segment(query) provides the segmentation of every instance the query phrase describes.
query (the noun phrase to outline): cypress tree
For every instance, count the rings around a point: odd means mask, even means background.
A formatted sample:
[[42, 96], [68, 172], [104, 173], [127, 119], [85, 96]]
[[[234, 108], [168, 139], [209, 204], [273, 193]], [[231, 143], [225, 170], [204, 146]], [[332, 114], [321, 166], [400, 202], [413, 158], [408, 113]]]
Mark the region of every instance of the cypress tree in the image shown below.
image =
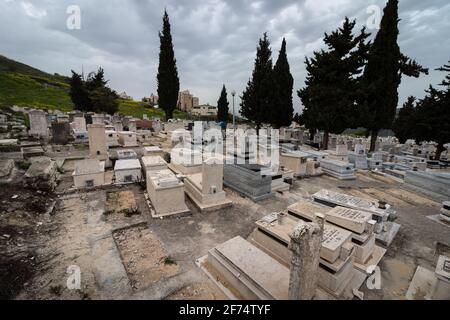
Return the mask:
[[273, 70], [273, 103], [270, 109], [271, 116], [268, 122], [276, 128], [283, 126], [287, 126], [291, 125], [293, 118], [293, 113], [294, 111], [292, 99], [293, 86], [294, 80], [291, 73], [286, 51], [286, 40], [283, 38], [281, 49], [276, 63]]
[[158, 86], [159, 105], [161, 109], [163, 109], [165, 113], [166, 121], [173, 117], [173, 112], [176, 106], [178, 98], [180, 85], [179, 82], [178, 74], [172, 40], [170, 22], [167, 12], [165, 10], [163, 20], [163, 30], [159, 33], [160, 41], [159, 65], [157, 78]]
[[259, 131], [261, 124], [270, 120], [270, 106], [271, 108], [273, 90], [272, 83], [272, 64], [270, 43], [265, 32], [263, 38], [259, 40], [253, 73], [241, 98], [241, 107], [240, 114], [247, 119], [256, 123], [257, 131]]
[[328, 47], [328, 51], [322, 50], [314, 53], [314, 58], [306, 58], [305, 63], [308, 74], [305, 82], [306, 86], [297, 92], [304, 107], [301, 119], [309, 130], [314, 133], [316, 129], [325, 131], [322, 146], [324, 150], [328, 148], [329, 133], [341, 134], [345, 129], [354, 127], [358, 120], [359, 109], [357, 103], [361, 89], [361, 81], [362, 71], [370, 44], [365, 42], [369, 35], [362, 29], [359, 35], [354, 35], [353, 30], [357, 21], [350, 21], [347, 17], [342, 26], [330, 34], [325, 34], [324, 41]]
[[364, 102], [366, 109], [366, 127], [371, 133], [371, 144], [370, 151], [374, 151], [375, 145], [379, 130], [391, 128], [395, 117], [398, 104], [398, 89], [403, 74], [408, 76], [419, 77], [421, 73], [428, 73], [428, 70], [424, 68], [415, 61], [403, 55], [401, 52], [397, 42], [399, 33], [398, 24], [399, 20], [398, 15], [398, 0], [389, 0], [384, 10], [384, 14], [376, 37], [370, 51], [367, 64], [364, 75], [364, 81], [366, 88], [364, 96]]
[[227, 97], [227, 93], [225, 85], [223, 85], [223, 89], [222, 89], [220, 97], [217, 103], [218, 107], [218, 111], [217, 120], [220, 122], [227, 122], [228, 118], [229, 110], [229, 103]]

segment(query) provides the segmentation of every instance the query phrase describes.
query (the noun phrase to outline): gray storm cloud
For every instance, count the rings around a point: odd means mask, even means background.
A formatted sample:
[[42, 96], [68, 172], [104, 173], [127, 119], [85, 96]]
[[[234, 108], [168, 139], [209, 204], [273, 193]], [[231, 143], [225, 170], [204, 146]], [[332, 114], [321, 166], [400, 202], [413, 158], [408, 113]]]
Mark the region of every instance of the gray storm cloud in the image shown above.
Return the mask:
[[[159, 42], [158, 33], [161, 27], [164, 8], [168, 10], [172, 26], [172, 32], [182, 89], [189, 89], [200, 98], [201, 103], [216, 103], [223, 83], [241, 94], [251, 73], [258, 39], [267, 30], [272, 43], [273, 59], [276, 59], [282, 38], [287, 37], [288, 55], [296, 90], [303, 85], [305, 76], [304, 58], [323, 46], [321, 39], [324, 33], [337, 28], [345, 16], [357, 19], [360, 28], [365, 25], [368, 18], [367, 7], [374, 4], [384, 8], [385, 0], [356, 0], [250, 1], [188, 0], [169, 1], [125, 0], [42, 0], [36, 1], [0, 0], [0, 53], [48, 72], [69, 75], [70, 69], [81, 70], [82, 64], [87, 71], [103, 66], [112, 87], [118, 91], [126, 91], [137, 100], [156, 91], [156, 76], [158, 61]], [[450, 27], [450, 5], [447, 0], [422, 1], [418, 0], [400, 0], [400, 45], [403, 52], [431, 69], [438, 67], [450, 60], [450, 39], [446, 34]], [[438, 72], [432, 72], [429, 76], [418, 79], [404, 79], [400, 91], [401, 102], [410, 94], [421, 98], [429, 84], [438, 84], [443, 76]], [[81, 30], [70, 30], [66, 28], [67, 10], [68, 5], [78, 5], [81, 9]], [[300, 102], [294, 93], [295, 110], [300, 110]]]

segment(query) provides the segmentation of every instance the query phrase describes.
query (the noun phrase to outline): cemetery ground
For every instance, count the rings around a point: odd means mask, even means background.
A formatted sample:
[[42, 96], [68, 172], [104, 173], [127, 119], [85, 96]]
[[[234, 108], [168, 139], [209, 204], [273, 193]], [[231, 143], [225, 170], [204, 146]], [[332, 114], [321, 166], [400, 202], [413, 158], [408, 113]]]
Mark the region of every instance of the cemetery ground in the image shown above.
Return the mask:
[[[446, 242], [450, 236], [450, 227], [427, 218], [438, 213], [441, 205], [427, 197], [406, 189], [401, 183], [369, 173], [359, 174], [356, 181], [342, 181], [324, 176], [295, 181], [292, 190], [257, 203], [242, 197], [226, 188], [227, 195], [234, 203], [232, 207], [201, 214], [190, 201], [186, 200], [191, 213], [186, 215], [161, 219], [152, 219], [144, 196], [144, 188], [138, 185], [111, 187], [84, 193], [63, 193], [51, 196], [29, 192], [18, 187], [0, 188], [2, 207], [0, 219], [0, 270], [1, 298], [24, 299], [226, 299], [224, 295], [195, 264], [195, 260], [207, 254], [208, 250], [238, 235], [247, 238], [255, 227], [255, 221], [272, 212], [284, 210], [290, 205], [302, 199], [311, 199], [311, 195], [324, 188], [347, 193], [366, 198], [375, 197], [393, 205], [398, 214], [397, 221], [402, 227], [379, 265], [381, 272], [381, 290], [370, 290], [363, 284], [364, 299], [403, 299], [418, 265], [434, 270], [435, 241]], [[76, 265], [81, 272], [81, 290], [69, 290], [67, 286], [67, 268]], [[45, 205], [33, 209], [32, 204], [46, 199]], [[68, 170], [63, 176], [63, 181], [71, 175]]]

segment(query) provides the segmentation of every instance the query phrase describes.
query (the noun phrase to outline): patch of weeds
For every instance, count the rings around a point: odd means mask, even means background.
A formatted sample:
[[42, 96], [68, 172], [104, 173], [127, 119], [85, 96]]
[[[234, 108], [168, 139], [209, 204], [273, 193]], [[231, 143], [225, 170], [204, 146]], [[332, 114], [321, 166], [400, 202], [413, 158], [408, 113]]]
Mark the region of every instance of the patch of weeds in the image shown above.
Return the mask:
[[140, 215], [141, 213], [138, 208], [133, 208], [131, 209], [125, 209], [120, 212], [121, 213], [123, 213], [125, 217], [130, 217], [134, 215]]
[[109, 216], [115, 213], [115, 211], [113, 210], [107, 210], [103, 213], [105, 216]]
[[28, 170], [31, 165], [32, 164], [28, 161], [24, 160], [21, 160], [16, 162], [17, 166], [20, 170], [24, 170], [24, 171]]
[[167, 257], [163, 260], [163, 263], [166, 265], [177, 265], [176, 261], [174, 260], [169, 256]]
[[61, 285], [54, 285], [56, 286], [51, 286], [49, 290], [50, 290], [50, 293], [54, 295], [59, 296], [61, 295], [61, 291], [62, 289]]

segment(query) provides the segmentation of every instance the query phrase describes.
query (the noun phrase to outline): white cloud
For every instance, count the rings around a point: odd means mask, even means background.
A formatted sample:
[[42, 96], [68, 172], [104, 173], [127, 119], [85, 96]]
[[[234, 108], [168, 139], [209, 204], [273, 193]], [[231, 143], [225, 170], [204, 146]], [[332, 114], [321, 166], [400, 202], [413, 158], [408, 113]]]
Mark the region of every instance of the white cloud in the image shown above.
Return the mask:
[[31, 3], [27, 1], [22, 1], [21, 3], [22, 7], [25, 12], [27, 16], [38, 19], [40, 19], [46, 16], [47, 16], [47, 11], [44, 9], [42, 9], [38, 8]]

